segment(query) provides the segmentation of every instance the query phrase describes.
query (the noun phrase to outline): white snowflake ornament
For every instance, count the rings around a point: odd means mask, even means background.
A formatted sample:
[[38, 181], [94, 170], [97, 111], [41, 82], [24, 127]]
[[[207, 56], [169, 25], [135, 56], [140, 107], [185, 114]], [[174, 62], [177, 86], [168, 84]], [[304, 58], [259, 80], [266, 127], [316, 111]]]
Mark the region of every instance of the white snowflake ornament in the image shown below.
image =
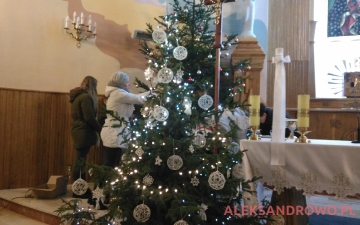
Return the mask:
[[168, 83], [172, 81], [173, 79], [173, 71], [170, 69], [166, 67], [163, 67], [165, 68], [160, 69], [157, 75], [158, 82], [161, 83]]
[[168, 158], [167, 163], [168, 167], [172, 170], [177, 170], [181, 168], [183, 164], [183, 161], [181, 157], [177, 155], [173, 155]]
[[144, 71], [145, 79], [147, 80], [151, 80], [149, 79], [153, 78], [154, 71], [149, 67]]
[[195, 176], [192, 178], [191, 177], [191, 182], [190, 183], [194, 186], [198, 186], [199, 182], [200, 183], [198, 178]]
[[150, 208], [146, 205], [145, 204], [141, 204], [137, 206], [136, 206], [133, 212], [133, 215], [135, 219], [139, 222], [145, 222], [150, 218], [151, 212]]
[[140, 158], [144, 153], [144, 152], [141, 146], [135, 151], [135, 154], [139, 156]]
[[169, 114], [169, 112], [165, 107], [161, 106], [155, 106], [152, 114], [154, 118], [158, 121], [162, 122], [166, 120], [168, 118]]
[[143, 179], [143, 181], [144, 185], [148, 186], [152, 185], [154, 180], [152, 176], [148, 174], [149, 175], [146, 175]]
[[73, 193], [77, 195], [81, 195], [85, 194], [88, 188], [88, 183], [84, 180], [80, 178], [78, 179], [74, 182], [73, 181], [72, 188]]
[[174, 225], [188, 225], [188, 223], [187, 222], [183, 220], [180, 220], [176, 222], [175, 221]]
[[99, 188], [99, 186], [97, 186], [95, 190], [93, 190], [92, 194], [93, 198], [100, 199], [98, 198], [104, 197], [103, 189]]
[[205, 94], [198, 99], [198, 103], [199, 107], [200, 107], [205, 110], [209, 109], [213, 104], [213, 100], [211, 96], [206, 94]]
[[164, 30], [160, 28], [157, 28], [153, 31], [152, 36], [153, 40], [157, 43], [160, 44], [165, 42], [167, 38], [166, 34]]
[[187, 57], [188, 53], [187, 49], [186, 48], [182, 46], [180, 46], [176, 47], [173, 51], [173, 54], [176, 59], [179, 60], [183, 60]]
[[214, 171], [216, 172], [211, 173], [208, 180], [210, 187], [214, 189], [215, 190], [221, 190], [225, 185], [226, 179], [222, 173], [218, 171]]
[[179, 77], [181, 77], [181, 79], [184, 74], [184, 72], [180, 67], [179, 70], [177, 70], [176, 76]]
[[162, 161], [160, 157], [158, 155], [156, 159], [155, 158], [156, 162], [155, 160], [155, 165], [159, 165], [160, 166]]
[[189, 146], [189, 150], [192, 154], [194, 151], [194, 146], [192, 145]]
[[232, 172], [233, 176], [237, 179], [243, 178], [245, 174], [245, 172], [242, 164], [237, 164], [233, 167]]

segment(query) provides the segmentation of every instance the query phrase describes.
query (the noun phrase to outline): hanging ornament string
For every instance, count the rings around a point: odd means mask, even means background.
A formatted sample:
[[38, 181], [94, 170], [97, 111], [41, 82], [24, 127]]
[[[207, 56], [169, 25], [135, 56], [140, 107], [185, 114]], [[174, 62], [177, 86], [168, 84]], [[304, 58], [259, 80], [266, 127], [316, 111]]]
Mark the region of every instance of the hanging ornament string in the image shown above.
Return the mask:
[[167, 163], [168, 167], [172, 170], [176, 170], [180, 169], [183, 165], [183, 161], [181, 157], [175, 154], [174, 139], [173, 140], [173, 155], [168, 158]]
[[172, 145], [173, 149], [173, 155], [175, 155], [174, 140], [173, 138], [173, 147]]
[[176, 39], [177, 47], [173, 50], [173, 54], [176, 59], [182, 61], [180, 60], [184, 60], [187, 57], [188, 53], [187, 49], [183, 46], [179, 46], [178, 39]]
[[73, 182], [72, 186], [72, 190], [74, 194], [78, 195], [82, 195], [85, 194], [88, 188], [88, 183], [84, 180], [81, 178], [81, 168], [80, 171], [80, 175], [79, 179], [78, 179], [74, 182]]
[[213, 100], [211, 96], [209, 95], [207, 95], [207, 89], [205, 86], [204, 90], [204, 94], [198, 99], [198, 103], [199, 107], [205, 110], [208, 110], [213, 104]]

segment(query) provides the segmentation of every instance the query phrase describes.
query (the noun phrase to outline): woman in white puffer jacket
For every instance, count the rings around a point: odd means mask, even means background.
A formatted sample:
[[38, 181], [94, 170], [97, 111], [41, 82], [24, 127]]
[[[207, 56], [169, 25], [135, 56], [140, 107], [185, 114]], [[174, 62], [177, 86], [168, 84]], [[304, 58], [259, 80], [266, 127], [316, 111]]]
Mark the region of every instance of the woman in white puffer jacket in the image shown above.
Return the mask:
[[[124, 136], [126, 139], [130, 138], [130, 134], [128, 128], [130, 126], [129, 119], [132, 115], [134, 110], [134, 104], [142, 105], [145, 101], [145, 96], [150, 93], [134, 94], [130, 93], [129, 88], [130, 84], [129, 81], [129, 77], [126, 73], [119, 71], [110, 77], [108, 84], [105, 89], [105, 96], [107, 99], [106, 106], [107, 110], [113, 111], [115, 115], [119, 117], [124, 119], [127, 123], [123, 123], [119, 126], [120, 121], [114, 120], [114, 117], [108, 113], [100, 135], [103, 142], [105, 152], [104, 159], [104, 165], [114, 168], [119, 164], [120, 159], [122, 151], [128, 148], [128, 144], [124, 140]], [[112, 127], [117, 124], [119, 127]], [[124, 132], [121, 134], [119, 133]]]

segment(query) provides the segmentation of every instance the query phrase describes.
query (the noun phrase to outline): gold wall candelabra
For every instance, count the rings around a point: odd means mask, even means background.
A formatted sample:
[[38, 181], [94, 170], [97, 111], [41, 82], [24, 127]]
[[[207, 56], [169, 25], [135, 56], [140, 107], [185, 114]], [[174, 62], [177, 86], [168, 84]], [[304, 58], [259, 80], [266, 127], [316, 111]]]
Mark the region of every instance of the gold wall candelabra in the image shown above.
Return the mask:
[[81, 45], [80, 42], [84, 40], [86, 41], [88, 39], [94, 38], [98, 34], [96, 33], [97, 25], [95, 21], [92, 25], [92, 21], [91, 14], [90, 16], [89, 14], [87, 26], [84, 22], [84, 15], [85, 14], [81, 13], [80, 17], [76, 17], [76, 12], [74, 12], [73, 17], [72, 23], [74, 31], [74, 33], [70, 31], [69, 24], [69, 16], [66, 17], [66, 20], [64, 29], [65, 29], [67, 34], [68, 34], [77, 41], [77, 45], [78, 49]]

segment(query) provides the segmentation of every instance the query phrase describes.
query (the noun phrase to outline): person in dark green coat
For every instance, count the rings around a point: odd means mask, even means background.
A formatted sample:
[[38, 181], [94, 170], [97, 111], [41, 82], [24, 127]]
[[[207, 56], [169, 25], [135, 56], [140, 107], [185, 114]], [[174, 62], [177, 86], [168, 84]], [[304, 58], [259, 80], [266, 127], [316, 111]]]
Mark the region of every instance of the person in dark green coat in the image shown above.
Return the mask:
[[[71, 125], [71, 133], [73, 142], [73, 146], [76, 151], [76, 155], [72, 169], [73, 182], [80, 178], [80, 170], [81, 170], [81, 178], [85, 180], [86, 172], [85, 174], [85, 169], [80, 169], [79, 165], [77, 167], [77, 163], [80, 159], [84, 159], [86, 161], [87, 156], [90, 150], [91, 146], [96, 144], [98, 140], [101, 129], [101, 125], [97, 121], [96, 117], [98, 105], [97, 82], [95, 78], [91, 76], [86, 76], [82, 82], [80, 87], [70, 90], [71, 114], [73, 121]], [[82, 195], [78, 195], [73, 192], [73, 198], [84, 198], [89, 199], [92, 194], [89, 188], [86, 193]]]

